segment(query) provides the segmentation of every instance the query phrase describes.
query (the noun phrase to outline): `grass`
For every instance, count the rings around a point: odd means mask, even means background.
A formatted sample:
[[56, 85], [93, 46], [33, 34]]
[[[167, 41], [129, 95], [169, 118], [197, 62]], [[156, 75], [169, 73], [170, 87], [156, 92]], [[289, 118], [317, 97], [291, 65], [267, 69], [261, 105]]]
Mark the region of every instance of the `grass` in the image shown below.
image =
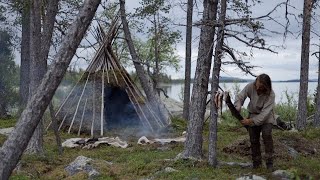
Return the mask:
[[0, 128], [6, 128], [15, 126], [16, 122], [16, 118], [10, 118], [8, 119], [0, 119]]
[[[164, 150], [158, 149], [159, 145], [147, 145], [145, 146], [137, 145], [136, 141], [128, 141], [131, 145], [125, 149], [117, 148], [104, 145], [94, 149], [89, 150], [76, 148], [74, 149], [65, 149], [63, 155], [59, 156], [53, 132], [47, 132], [44, 137], [45, 147], [45, 152], [44, 156], [34, 155], [24, 155], [21, 160], [21, 170], [14, 172], [10, 179], [28, 180], [31, 179], [89, 179], [86, 173], [78, 173], [73, 176], [69, 177], [64, 168], [78, 156], [82, 155], [94, 159], [93, 166], [102, 174], [95, 179], [141, 179], [145, 178], [166, 179], [235, 179], [241, 176], [253, 174], [271, 178], [270, 173], [264, 168], [254, 170], [247, 168], [224, 166], [216, 168], [210, 167], [206, 161], [199, 162], [188, 160], [172, 160], [182, 151], [184, 147], [182, 143], [171, 144], [167, 145], [168, 150]], [[251, 162], [250, 157], [224, 153], [223, 148], [240, 139], [248, 138], [246, 130], [240, 126], [237, 120], [233, 119], [227, 111], [223, 115], [224, 118], [218, 128], [218, 161]], [[275, 159], [275, 165], [277, 169], [284, 169], [292, 172], [294, 179], [320, 179], [320, 155], [316, 154], [312, 156], [300, 156], [296, 159], [285, 160]], [[305, 138], [314, 143], [320, 144], [319, 138], [320, 134], [319, 130], [310, 127], [302, 132], [292, 133], [275, 130], [273, 135], [278, 138], [282, 137], [293, 138]], [[176, 135], [180, 134], [186, 129], [187, 123], [181, 119], [175, 118], [169, 130]], [[208, 124], [205, 125], [203, 150], [206, 155], [208, 151]], [[16, 121], [13, 120], [0, 120], [0, 128], [13, 126]], [[176, 172], [164, 172], [165, 167], [170, 167], [179, 170]], [[62, 132], [60, 137], [64, 140], [73, 136]], [[7, 137], [0, 135], [0, 145], [4, 142]], [[105, 161], [112, 162], [112, 165], [107, 164]]]

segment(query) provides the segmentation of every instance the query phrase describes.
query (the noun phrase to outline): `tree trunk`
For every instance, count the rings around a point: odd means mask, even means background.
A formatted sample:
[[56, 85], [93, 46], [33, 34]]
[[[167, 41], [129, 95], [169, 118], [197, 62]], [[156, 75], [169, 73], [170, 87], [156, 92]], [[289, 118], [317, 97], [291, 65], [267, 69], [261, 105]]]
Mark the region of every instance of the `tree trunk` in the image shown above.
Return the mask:
[[54, 63], [50, 70], [46, 74], [41, 84], [36, 92], [28, 103], [26, 108], [23, 112], [15, 128], [4, 143], [0, 151], [0, 179], [8, 179], [19, 160], [31, 137], [36, 127], [40, 121], [51, 100], [67, 69], [73, 56], [94, 16], [94, 15], [101, 0], [86, 0], [75, 21], [70, 27], [58, 53], [56, 54]]
[[143, 89], [146, 95], [148, 100], [154, 108], [156, 111], [154, 112], [159, 112], [161, 119], [162, 120], [164, 124], [170, 124], [171, 122], [170, 118], [170, 114], [168, 110], [160, 99], [159, 95], [154, 87], [151, 79], [150, 76], [148, 76], [143, 67], [139, 62], [140, 62], [139, 58], [134, 47], [133, 41], [132, 40], [131, 35], [126, 18], [125, 9], [125, 0], [119, 0], [120, 2], [120, 6], [121, 16], [125, 38], [127, 42], [130, 53], [133, 60], [133, 63], [135, 67], [137, 75], [138, 76], [141, 83]]
[[47, 62], [49, 52], [52, 41], [52, 37], [54, 29], [54, 25], [56, 18], [55, 18], [58, 11], [58, 4], [59, 0], [49, 0], [46, 8], [47, 10], [44, 18], [43, 25], [43, 32], [41, 38], [41, 56], [42, 60]]
[[[40, 14], [41, 6], [41, 0], [34, 0], [30, 2], [30, 10], [31, 8], [30, 15], [30, 63], [30, 93], [33, 94], [36, 92], [37, 88], [40, 84], [43, 77], [46, 71], [47, 63], [41, 57], [41, 12]], [[43, 154], [43, 124], [44, 123], [40, 122], [33, 135], [30, 141], [26, 152], [34, 154]]]
[[49, 108], [52, 125], [52, 128], [54, 132], [55, 138], [56, 136], [56, 141], [58, 148], [59, 155], [62, 155], [63, 151], [63, 147], [62, 147], [60, 135], [59, 136], [58, 123], [56, 116], [55, 118], [55, 113], [54, 108], [52, 102], [49, 104]]
[[0, 119], [3, 119], [8, 117], [7, 110], [6, 111], [6, 106], [5, 102], [0, 102]]
[[[0, 101], [0, 119], [5, 118], [6, 118], [8, 114], [7, 115], [7, 111], [6, 107], [7, 107], [6, 101]], [[5, 87], [2, 81], [1, 80], [0, 78], [0, 98], [4, 98], [5, 94], [6, 94], [5, 89]]]
[[316, 111], [314, 117], [314, 121], [313, 123], [315, 127], [320, 127], [320, 47], [319, 45], [319, 50], [318, 61], [319, 65], [318, 63], [318, 82], [316, 96]]
[[188, 0], [187, 5], [187, 18], [186, 37], [186, 48], [185, 67], [185, 74], [184, 89], [183, 104], [184, 102], [183, 109], [183, 118], [188, 121], [189, 119], [190, 96], [191, 76], [191, 65], [192, 45], [192, 26], [193, 6], [193, 0]]
[[158, 27], [157, 24], [161, 22], [159, 22], [159, 15], [157, 12], [157, 17], [158, 17], [157, 19], [155, 14], [154, 17], [154, 47], [155, 63], [154, 74], [153, 79], [154, 77], [154, 88], [157, 89], [160, 78], [159, 79], [159, 74], [160, 70], [159, 67], [160, 60], [159, 53], [159, 49], [158, 45], [159, 37], [158, 28], [160, 28], [160, 24]]
[[[182, 154], [182, 158], [202, 159], [202, 149], [203, 137], [202, 137], [204, 117], [206, 106], [206, 102], [211, 64], [213, 51], [215, 29], [210, 26], [202, 25], [201, 29], [199, 47], [197, 63], [195, 75], [195, 80], [192, 91], [192, 95], [190, 107], [190, 113], [188, 125], [187, 134], [184, 150]], [[203, 18], [202, 20], [204, 24], [214, 21], [216, 19], [218, 0], [204, 0], [204, 5]]]
[[21, 51], [21, 56], [20, 77], [20, 83], [19, 87], [20, 101], [20, 107], [19, 114], [24, 109], [26, 105], [28, 100], [29, 93], [30, 63], [30, 8], [29, 1], [23, 1], [22, 20], [22, 30]]
[[225, 19], [226, 15], [227, 1], [225, 0], [221, 0], [221, 9], [220, 14], [219, 21], [221, 25], [223, 25], [218, 28], [217, 40], [217, 44], [215, 48], [214, 64], [213, 69], [212, 75], [211, 92], [210, 115], [209, 132], [209, 144], [208, 161], [210, 165], [216, 167], [217, 165], [217, 127], [218, 111], [214, 98], [219, 86], [219, 81], [221, 64], [221, 60], [223, 53], [222, 46], [223, 48], [224, 36], [224, 31]]
[[302, 39], [301, 54], [301, 59], [300, 80], [300, 87], [299, 96], [298, 109], [298, 113], [296, 125], [298, 130], [302, 130], [306, 127], [307, 111], [307, 100], [308, 86], [309, 64], [309, 57], [310, 37], [310, 33], [311, 15], [313, 3], [313, 0], [304, 0], [303, 19]]
[[[43, 27], [43, 31], [41, 41], [41, 56], [42, 60], [47, 62], [48, 64], [48, 57], [52, 41], [52, 37], [54, 29], [54, 24], [56, 19], [56, 15], [58, 11], [58, 8], [59, 0], [50, 0], [48, 5], [47, 6], [47, 10], [44, 18]], [[62, 155], [63, 150], [61, 142], [61, 140], [58, 129], [58, 122], [55, 116], [54, 107], [52, 101], [49, 105], [49, 107], [50, 115], [52, 123], [52, 128], [54, 132], [55, 138], [56, 136], [56, 141], [58, 148], [59, 155]], [[47, 70], [48, 66], [47, 68], [46, 66], [46, 72]]]

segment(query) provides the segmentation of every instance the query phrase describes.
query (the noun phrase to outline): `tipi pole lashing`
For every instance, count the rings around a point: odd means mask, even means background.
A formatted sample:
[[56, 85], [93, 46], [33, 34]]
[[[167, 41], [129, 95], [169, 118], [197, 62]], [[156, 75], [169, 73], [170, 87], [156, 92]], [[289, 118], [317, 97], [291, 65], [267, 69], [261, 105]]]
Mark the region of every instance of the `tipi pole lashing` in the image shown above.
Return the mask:
[[79, 128], [78, 132], [78, 136], [80, 136], [81, 129], [84, 117], [86, 107], [88, 98], [86, 98], [86, 99], [83, 110], [81, 119]]
[[70, 134], [71, 129], [73, 125], [76, 115], [78, 111], [79, 106], [83, 96], [84, 92], [86, 88], [87, 84], [90, 74], [88, 74], [85, 84], [83, 89], [79, 100], [77, 104], [76, 110], [73, 117], [72, 121], [69, 128], [68, 133]]
[[103, 128], [104, 122], [103, 124], [104, 120], [104, 65], [101, 66], [103, 66], [102, 71], [103, 69], [102, 76], [102, 85], [101, 92], [102, 96], [101, 105], [101, 124], [100, 128], [101, 126], [100, 132], [101, 134], [99, 135], [103, 136], [103, 130], [104, 126]]

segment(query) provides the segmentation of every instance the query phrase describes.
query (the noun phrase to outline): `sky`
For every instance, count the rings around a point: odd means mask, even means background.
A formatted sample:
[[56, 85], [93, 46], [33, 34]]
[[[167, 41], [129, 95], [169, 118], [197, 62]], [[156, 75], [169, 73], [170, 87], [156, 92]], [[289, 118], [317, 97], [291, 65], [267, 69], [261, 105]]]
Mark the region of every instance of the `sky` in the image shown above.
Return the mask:
[[[267, 51], [257, 50], [252, 50], [253, 57], [244, 59], [245, 61], [250, 62], [250, 65], [257, 66], [252, 72], [257, 75], [263, 73], [269, 74], [272, 80], [280, 80], [299, 79], [300, 75], [301, 43], [302, 18], [297, 18], [300, 23], [295, 20], [294, 16], [289, 16], [290, 22], [289, 30], [293, 33], [289, 33], [285, 41], [283, 37], [284, 28], [275, 22], [270, 21], [264, 22], [266, 28], [272, 31], [280, 32], [280, 34], [274, 34], [266, 33], [266, 37], [264, 37], [267, 45], [271, 45], [278, 46], [274, 49], [278, 53], [272, 53]], [[180, 59], [180, 69], [177, 73], [172, 69], [167, 69], [166, 73], [175, 79], [184, 77], [185, 51], [185, 27], [183, 26], [172, 25], [172, 28], [182, 31], [182, 41], [176, 45], [176, 52]], [[178, 5], [184, 0], [171, 0], [171, 2], [174, 6], [169, 15], [176, 24], [186, 24], [186, 12], [182, 9], [186, 9], [186, 5]], [[272, 10], [281, 1], [277, 0], [268, 0], [261, 3], [253, 8], [252, 18], [259, 16], [264, 15]], [[221, 76], [230, 77], [249, 79], [255, 79], [251, 75], [247, 75], [239, 70], [236, 66], [228, 65], [223, 65], [222, 67]], [[194, 77], [196, 66], [196, 62], [198, 50], [198, 39], [200, 32], [199, 27], [194, 27], [193, 30], [192, 55], [192, 71], [191, 76]], [[310, 56], [309, 77], [311, 79], [317, 79], [318, 75], [317, 71], [318, 67], [318, 59], [314, 56]], [[303, 4], [303, 0], [290, 0], [291, 7], [288, 8], [290, 13], [297, 15], [302, 14]], [[225, 43], [238, 50], [250, 54], [250, 49], [243, 44], [229, 38]], [[285, 23], [285, 6], [280, 6], [272, 15], [273, 18], [281, 23]], [[134, 12], [134, 8], [139, 7], [140, 0], [127, 0], [126, 4], [127, 12]], [[202, 4], [200, 0], [196, 0], [198, 9], [195, 9], [193, 20], [195, 22], [201, 19]], [[74, 58], [72, 64], [84, 68], [86, 67], [88, 63]], [[312, 34], [311, 44], [320, 44], [320, 39], [316, 35]], [[79, 53], [85, 56], [92, 56], [94, 52], [90, 50], [86, 51], [77, 50]], [[312, 31], [319, 34], [319, 23], [313, 23]], [[230, 10], [226, 13], [230, 19], [235, 16]], [[319, 47], [311, 46], [311, 54], [319, 49]], [[19, 63], [20, 57], [18, 52], [15, 52], [17, 63]], [[226, 55], [222, 61], [230, 61], [229, 57]], [[128, 71], [133, 71], [129, 67]]]
[[[270, 45], [279, 46], [273, 49], [278, 53], [272, 53], [268, 51], [256, 50], [252, 50], [253, 57], [246, 59], [251, 65], [259, 66], [252, 71], [256, 75], [263, 73], [268, 73], [273, 80], [280, 80], [299, 79], [300, 75], [301, 43], [302, 18], [298, 18], [298, 15], [303, 13], [303, 0], [290, 0], [290, 6], [288, 9], [290, 13], [295, 14], [296, 18], [293, 15], [289, 16], [290, 22], [289, 30], [293, 33], [287, 35], [285, 42], [283, 36], [284, 28], [275, 22], [264, 22], [266, 28], [272, 31], [280, 32], [280, 34], [268, 34], [264, 39], [266, 40], [266, 44]], [[182, 32], [183, 40], [177, 44], [177, 53], [181, 59], [180, 66], [182, 67], [178, 73], [169, 68], [166, 72], [174, 78], [184, 78], [185, 38], [185, 27], [174, 27]], [[282, 1], [277, 0], [264, 1], [253, 9], [252, 17], [256, 17], [264, 15], [273, 10], [276, 5]], [[227, 65], [223, 65], [222, 68], [221, 76], [242, 78], [251, 79], [255, 79], [251, 75], [247, 75], [239, 70], [236, 66]], [[196, 62], [198, 50], [198, 38], [200, 29], [194, 26], [193, 31], [192, 58], [192, 77], [194, 77], [194, 73], [196, 66]], [[186, 22], [186, 13], [182, 10], [186, 6], [175, 6], [174, 9], [170, 12], [170, 16], [176, 22], [183, 24]], [[309, 77], [311, 79], [317, 79], [318, 75], [318, 59], [314, 56], [310, 56]], [[283, 5], [278, 8], [272, 15], [275, 20], [281, 23], [285, 23], [285, 6]], [[232, 47], [249, 54], [251, 50], [246, 45], [230, 39], [226, 42]], [[127, 1], [126, 6], [128, 11], [133, 12], [135, 7], [139, 7], [139, 0], [135, 1]], [[320, 42], [319, 38], [313, 34], [311, 36], [311, 44], [314, 43], [319, 44]], [[318, 34], [319, 28], [319, 23], [314, 23], [312, 30]], [[195, 12], [193, 17], [194, 21], [198, 21], [201, 17], [201, 14]], [[311, 46], [311, 53], [318, 51], [319, 47]], [[202, 5], [200, 1], [196, 1], [199, 8], [198, 12], [202, 10]], [[225, 55], [223, 61], [230, 61], [229, 57]], [[230, 18], [234, 16], [229, 10], [228, 16]], [[172, 1], [173, 5], [183, 1]]]

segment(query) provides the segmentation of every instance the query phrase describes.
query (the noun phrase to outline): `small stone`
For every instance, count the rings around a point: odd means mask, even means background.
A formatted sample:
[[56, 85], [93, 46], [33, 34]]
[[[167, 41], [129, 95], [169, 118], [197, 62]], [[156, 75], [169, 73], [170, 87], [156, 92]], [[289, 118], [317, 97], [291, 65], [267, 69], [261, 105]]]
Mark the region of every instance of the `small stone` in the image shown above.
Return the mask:
[[169, 173], [173, 172], [177, 172], [179, 171], [170, 167], [166, 167], [164, 170], [164, 171]]
[[291, 157], [295, 159], [297, 158], [299, 154], [294, 148], [288, 147], [288, 152]]
[[266, 180], [266, 179], [260, 176], [254, 175], [247, 175], [249, 176], [245, 176], [235, 179], [238, 180]]
[[290, 180], [291, 178], [292, 176], [293, 178], [293, 174], [285, 170], [277, 170], [273, 172], [272, 175], [273, 177], [280, 178], [282, 180]]

